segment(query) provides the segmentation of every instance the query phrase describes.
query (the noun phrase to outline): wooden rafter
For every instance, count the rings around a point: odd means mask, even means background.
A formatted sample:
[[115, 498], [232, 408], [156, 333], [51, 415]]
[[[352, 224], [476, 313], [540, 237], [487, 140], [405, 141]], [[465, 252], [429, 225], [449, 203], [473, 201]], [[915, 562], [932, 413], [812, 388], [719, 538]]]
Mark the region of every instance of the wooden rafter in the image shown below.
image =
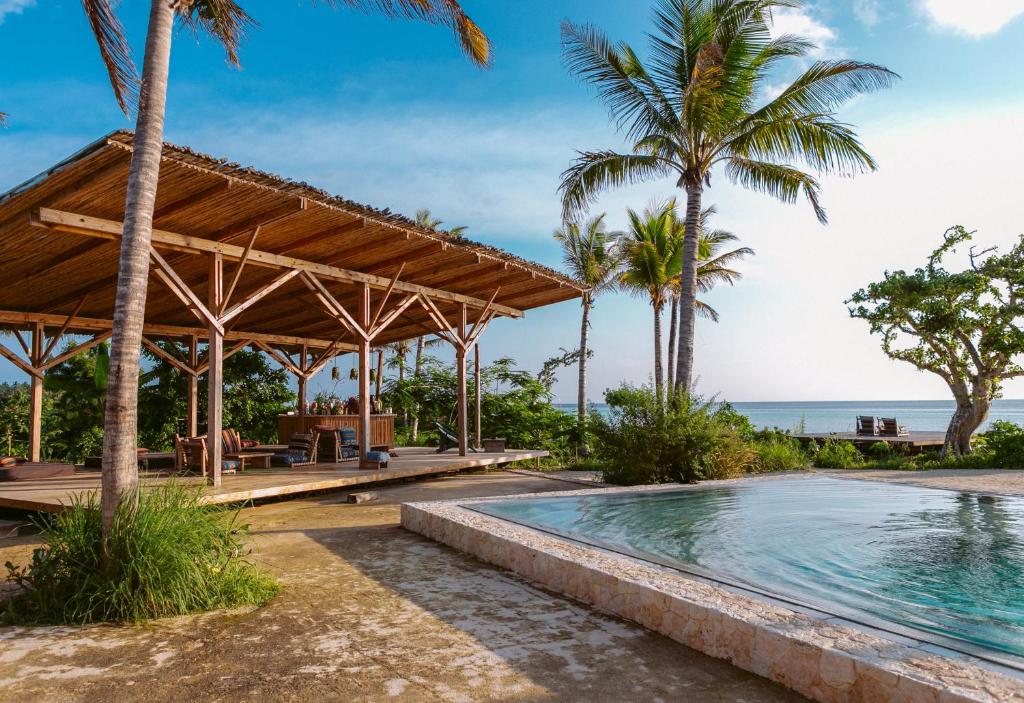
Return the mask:
[[375, 338], [389, 327], [392, 322], [405, 312], [405, 310], [418, 300], [419, 295], [409, 295], [404, 300], [391, 310], [377, 323], [372, 326], [369, 335], [371, 339]]
[[[257, 250], [251, 250], [248, 261], [252, 264], [273, 268], [295, 268], [320, 277], [352, 284], [365, 283], [375, 288], [384, 289], [390, 284], [389, 280], [379, 276]], [[33, 216], [32, 221], [34, 225], [47, 229], [109, 239], [121, 237], [123, 223], [41, 207]], [[245, 248], [228, 243], [153, 229], [152, 240], [154, 246], [187, 253], [221, 253], [226, 259], [240, 260]], [[409, 293], [422, 293], [435, 299], [455, 303], [463, 303], [475, 309], [482, 309], [486, 303], [478, 298], [404, 282], [397, 282], [394, 289]], [[522, 317], [522, 311], [508, 306], [495, 305], [495, 309], [503, 315], [516, 318]]]
[[197, 375], [197, 371], [184, 362], [168, 352], [152, 340], [145, 336], [141, 338], [142, 343], [155, 355], [185, 374], [192, 375]]
[[36, 361], [37, 364], [49, 357], [55, 347], [74, 319], [80, 312], [88, 297], [88, 293], [79, 301], [72, 313], [69, 314], [66, 320], [55, 335], [51, 339], [42, 354], [42, 359]]
[[283, 367], [294, 375], [298, 376], [302, 376], [303, 372], [294, 364], [290, 358], [268, 344], [261, 342], [254, 342], [258, 347], [269, 355]]
[[304, 281], [327, 311], [331, 313], [350, 331], [358, 336], [368, 340], [368, 333], [337, 300], [316, 276], [308, 272], [303, 272], [302, 276]]
[[254, 229], [251, 237], [243, 252], [242, 256], [238, 262], [231, 282], [224, 295], [222, 309], [217, 312], [221, 315], [227, 307], [243, 272], [250, 253], [263, 226], [258, 224]]
[[222, 313], [219, 318], [222, 324], [226, 323], [239, 315], [253, 305], [295, 277], [301, 275], [299, 271], [293, 269], [284, 273], [255, 291], [234, 306]]
[[398, 279], [405, 267], [405, 262], [402, 262], [398, 269], [393, 276], [372, 317], [369, 325], [370, 329], [374, 328], [384, 308], [385, 307]]
[[34, 376], [42, 379], [43, 373], [37, 369], [30, 363], [22, 359], [16, 354], [0, 342], [0, 355], [6, 358], [12, 363], [27, 374]]
[[[252, 332], [232, 332], [224, 334], [227, 340], [249, 339], [266, 343], [293, 346], [305, 344], [313, 348], [322, 349], [329, 347], [333, 342], [329, 339]], [[45, 325], [60, 325], [67, 319], [65, 315], [0, 310], [0, 325], [23, 325], [39, 322]], [[203, 328], [151, 323], [145, 323], [143, 333], [157, 337], [186, 338], [196, 336], [203, 339], [207, 338], [208, 330]], [[77, 317], [70, 328], [77, 332], [92, 332], [110, 330], [113, 326], [110, 320]], [[346, 352], [355, 350], [354, 345], [347, 345]]]
[[223, 335], [224, 331], [223, 326], [217, 318], [198, 298], [177, 274], [167, 261], [157, 252], [155, 248], [151, 248], [151, 257], [158, 267], [154, 272], [182, 301], [198, 318], [217, 330]]
[[110, 338], [113, 332], [107, 331], [95, 335], [88, 340], [80, 344], [77, 344], [63, 353], [40, 364], [38, 368], [44, 372], [86, 351]]

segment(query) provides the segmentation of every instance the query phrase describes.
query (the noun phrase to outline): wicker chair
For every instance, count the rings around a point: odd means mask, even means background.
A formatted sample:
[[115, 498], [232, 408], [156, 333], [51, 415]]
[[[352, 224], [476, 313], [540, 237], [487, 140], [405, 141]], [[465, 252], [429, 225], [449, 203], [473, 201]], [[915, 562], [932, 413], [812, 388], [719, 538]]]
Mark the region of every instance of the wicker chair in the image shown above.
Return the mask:
[[[208, 468], [208, 454], [205, 436], [195, 437], [182, 437], [175, 435], [176, 469], [184, 471], [198, 471], [201, 476], [206, 476]], [[226, 458], [221, 460], [222, 473], [235, 473], [240, 467], [239, 460]]]

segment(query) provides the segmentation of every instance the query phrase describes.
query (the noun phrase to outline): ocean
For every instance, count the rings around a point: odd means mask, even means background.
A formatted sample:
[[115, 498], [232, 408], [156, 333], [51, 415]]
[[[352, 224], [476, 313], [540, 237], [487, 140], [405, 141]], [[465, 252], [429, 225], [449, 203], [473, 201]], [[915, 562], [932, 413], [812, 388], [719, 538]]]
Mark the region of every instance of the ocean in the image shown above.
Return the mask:
[[[793, 431], [802, 425], [807, 432], [832, 432], [855, 431], [856, 416], [896, 417], [900, 424], [913, 431], [945, 431], [954, 410], [954, 401], [812, 401], [790, 402], [734, 402], [732, 407], [748, 416], [758, 428], [777, 428]], [[1012, 399], [994, 400], [987, 422], [980, 431], [996, 420], [1003, 420], [1024, 426], [1024, 400]], [[575, 404], [555, 404], [567, 412], [575, 412]], [[598, 411], [607, 414], [608, 408], [603, 404], [593, 404]]]

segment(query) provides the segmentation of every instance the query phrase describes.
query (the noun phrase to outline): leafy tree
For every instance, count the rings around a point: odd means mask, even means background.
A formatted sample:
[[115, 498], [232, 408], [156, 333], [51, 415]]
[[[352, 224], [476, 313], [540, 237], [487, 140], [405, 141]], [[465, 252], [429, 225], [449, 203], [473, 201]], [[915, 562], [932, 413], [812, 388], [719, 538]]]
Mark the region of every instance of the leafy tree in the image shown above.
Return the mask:
[[909, 362], [921, 370], [936, 374], [948, 385], [957, 405], [946, 432], [944, 452], [960, 456], [971, 453], [971, 434], [985, 421], [992, 400], [998, 397], [1004, 381], [1024, 374], [1019, 361], [1024, 347], [1024, 236], [1005, 254], [995, 253], [995, 247], [976, 253], [973, 246], [969, 251], [970, 267], [954, 273], [943, 267], [943, 258], [971, 240], [973, 234], [958, 225], [945, 231], [942, 245], [932, 252], [926, 265], [910, 273], [901, 270], [885, 274], [883, 279], [854, 293], [847, 302], [851, 316], [868, 321], [872, 333], [881, 335], [883, 351], [891, 358]]
[[553, 236], [562, 245], [564, 266], [573, 277], [589, 287], [581, 297], [582, 312], [580, 334], [577, 415], [582, 431], [586, 418], [587, 386], [587, 362], [592, 354], [589, 345], [590, 314], [596, 298], [617, 283], [617, 275], [621, 261], [616, 245], [621, 233], [607, 231], [604, 221], [605, 212], [582, 222], [568, 222], [560, 229], [555, 231]]
[[[564, 173], [560, 189], [566, 218], [576, 216], [604, 189], [669, 176], [686, 192], [686, 231], [697, 231], [703, 194], [718, 166], [731, 181], [791, 203], [803, 193], [822, 222], [827, 221], [820, 200], [820, 184], [807, 170], [850, 175], [876, 167], [851, 127], [835, 119], [838, 107], [852, 96], [891, 86], [897, 75], [882, 66], [846, 59], [815, 61], [791, 84], [766, 99], [768, 81], [778, 81], [778, 66], [785, 59], [803, 60], [815, 47], [810, 41], [793, 35], [771, 36], [771, 13], [778, 8], [802, 7], [802, 0], [657, 0], [647, 61], [626, 43], [613, 44], [599, 28], [562, 23], [563, 54], [570, 71], [594, 86], [633, 148], [625, 153], [610, 150], [584, 151]], [[697, 239], [686, 239], [680, 277], [680, 335], [677, 352], [676, 384], [687, 390], [692, 380], [698, 261]]]
[[[83, 0], [83, 5], [118, 103], [127, 114], [138, 92], [136, 128], [126, 192], [125, 211], [111, 343], [111, 370], [104, 424], [104, 468], [102, 480], [102, 511], [104, 535], [109, 533], [121, 496], [132, 493], [138, 482], [136, 454], [138, 389], [137, 381], [147, 288], [153, 217], [162, 150], [171, 41], [175, 19], [192, 31], [209, 34], [223, 45], [230, 63], [239, 65], [238, 48], [244, 32], [255, 22], [235, 0], [152, 0], [144, 54], [141, 92], [136, 90], [138, 83], [130, 46], [112, 0]], [[394, 17], [408, 17], [451, 27], [463, 51], [475, 62], [484, 66], [490, 61], [490, 42], [477, 25], [464, 13], [457, 0], [327, 0], [331, 3]]]
[[53, 394], [57, 402], [53, 412], [46, 418], [49, 422], [47, 429], [47, 454], [60, 457], [67, 461], [81, 461], [88, 456], [97, 456], [101, 453], [103, 418], [107, 396], [109, 372], [109, 348], [107, 343], [102, 343], [81, 354], [76, 355], [49, 371], [44, 378], [44, 389]]
[[[24, 383], [11, 384], [5, 383], [0, 383], [0, 447], [0, 453], [15, 456], [28, 454], [29, 417], [30, 411], [29, 386]], [[47, 398], [44, 394], [44, 411]]]

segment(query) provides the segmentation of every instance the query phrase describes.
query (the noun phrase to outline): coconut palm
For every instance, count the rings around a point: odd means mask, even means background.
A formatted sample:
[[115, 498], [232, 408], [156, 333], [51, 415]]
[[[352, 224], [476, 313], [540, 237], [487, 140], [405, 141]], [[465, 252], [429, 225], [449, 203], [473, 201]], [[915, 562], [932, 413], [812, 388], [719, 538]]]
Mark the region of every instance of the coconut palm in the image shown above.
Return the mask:
[[[712, 205], [703, 209], [699, 223], [697, 285], [698, 293], [707, 293], [722, 282], [732, 285], [743, 275], [730, 267], [741, 259], [754, 254], [753, 250], [748, 247], [741, 247], [723, 252], [722, 248], [738, 241], [738, 236], [720, 229], [709, 230], [708, 222], [717, 212], [717, 208]], [[672, 297], [667, 359], [667, 387], [674, 387], [674, 360], [678, 330], [678, 321], [680, 296], [678, 275], [672, 285]], [[719, 318], [717, 311], [698, 298], [695, 305], [697, 315], [717, 322]], [[677, 236], [685, 237], [685, 221], [676, 217], [676, 226]]]
[[629, 227], [622, 240], [622, 270], [617, 280], [624, 290], [636, 295], [648, 297], [653, 310], [654, 338], [654, 380], [656, 395], [661, 401], [664, 385], [664, 372], [662, 356], [662, 330], [661, 315], [663, 307], [670, 299], [673, 282], [681, 265], [684, 242], [678, 235], [675, 225], [675, 204], [673, 200], [663, 203], [652, 203], [641, 214], [630, 208], [627, 213]]
[[[689, 232], [698, 226], [704, 189], [710, 185], [713, 171], [719, 166], [731, 181], [790, 203], [805, 195], [822, 224], [826, 222], [818, 181], [808, 170], [849, 175], [877, 168], [852, 128], [836, 119], [836, 110], [851, 97], [890, 86], [899, 76], [882, 66], [846, 59], [816, 61], [773, 97], [767, 98], [769, 80], [777, 81], [779, 64], [786, 59], [803, 59], [816, 47], [808, 40], [792, 35], [773, 36], [771, 13], [778, 8], [801, 8], [804, 0], [657, 0], [647, 63], [626, 43], [614, 44], [599, 29], [564, 22], [562, 26], [563, 50], [569, 70], [595, 87], [633, 148], [625, 153], [612, 150], [584, 151], [563, 174], [560, 190], [566, 217], [579, 213], [604, 189], [669, 176], [686, 194], [686, 222]], [[684, 248], [680, 285], [680, 330], [676, 375], [676, 385], [688, 389], [692, 380], [698, 261], [697, 240], [689, 237]]]
[[556, 230], [552, 236], [562, 245], [564, 266], [576, 279], [588, 286], [581, 299], [582, 310], [580, 336], [577, 414], [582, 428], [586, 415], [587, 383], [587, 357], [590, 325], [589, 318], [596, 298], [618, 282], [617, 275], [620, 261], [615, 246], [619, 233], [608, 233], [604, 222], [605, 212], [585, 221], [582, 225], [578, 222], [567, 222], [562, 229]]
[[[102, 490], [103, 526], [108, 530], [121, 497], [137, 485], [137, 409], [139, 354], [145, 306], [153, 213], [161, 157], [171, 38], [175, 17], [187, 28], [214, 36], [224, 47], [229, 61], [238, 64], [238, 47], [245, 30], [254, 23], [251, 17], [233, 0], [152, 0], [146, 40], [133, 150], [127, 188], [111, 346], [110, 381], [105, 415]], [[490, 57], [490, 41], [463, 11], [456, 0], [327, 0], [332, 4], [398, 17], [410, 17], [451, 27], [463, 51], [478, 65], [487, 65]], [[128, 42], [111, 0], [82, 0], [119, 105], [126, 113], [135, 100], [136, 74]]]

